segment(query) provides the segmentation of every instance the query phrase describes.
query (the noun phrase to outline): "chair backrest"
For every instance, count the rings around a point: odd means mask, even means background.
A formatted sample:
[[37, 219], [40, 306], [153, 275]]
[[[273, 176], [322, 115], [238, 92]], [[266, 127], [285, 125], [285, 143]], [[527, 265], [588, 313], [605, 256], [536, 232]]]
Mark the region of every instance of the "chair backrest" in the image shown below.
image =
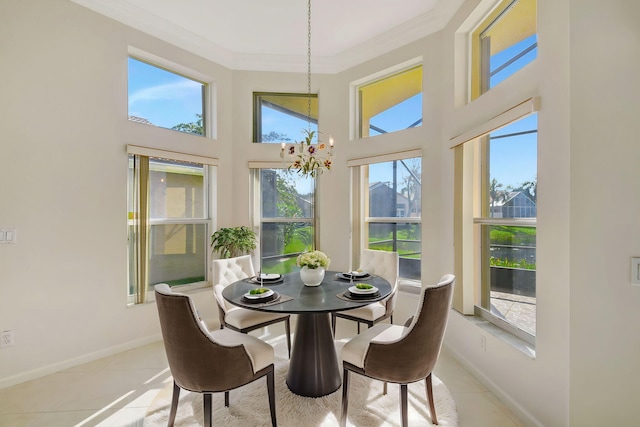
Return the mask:
[[212, 261], [212, 280], [214, 287], [214, 294], [217, 300], [218, 304], [225, 312], [232, 307], [221, 296], [221, 288], [217, 285], [226, 286], [234, 282], [245, 278], [254, 276], [255, 272], [250, 254], [238, 257], [223, 259], [217, 259]]
[[199, 392], [217, 392], [231, 389], [250, 380], [253, 376], [252, 362], [243, 345], [226, 345], [215, 340], [200, 321], [193, 303], [188, 295], [173, 292], [169, 286], [164, 284], [155, 285], [155, 296], [165, 349], [171, 373], [176, 383], [184, 389]]
[[364, 270], [382, 277], [388, 281], [392, 287], [392, 292], [385, 302], [386, 306], [386, 312], [388, 313], [394, 310], [397, 294], [397, 290], [399, 271], [399, 256], [397, 252], [393, 252], [378, 250], [363, 249], [361, 257], [360, 269]]
[[378, 343], [372, 341], [365, 359], [364, 369], [374, 377], [393, 382], [411, 382], [426, 378], [434, 368], [441, 350], [451, 305], [455, 276], [450, 273], [441, 278], [437, 285], [424, 288], [421, 293], [419, 305], [413, 320], [401, 339], [388, 343]]

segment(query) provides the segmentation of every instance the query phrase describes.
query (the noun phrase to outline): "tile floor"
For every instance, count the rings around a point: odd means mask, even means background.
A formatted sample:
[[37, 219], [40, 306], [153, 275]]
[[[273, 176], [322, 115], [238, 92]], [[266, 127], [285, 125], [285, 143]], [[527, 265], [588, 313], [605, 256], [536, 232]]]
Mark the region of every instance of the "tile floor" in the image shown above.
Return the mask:
[[[160, 390], [171, 382], [162, 341], [150, 344], [40, 378], [0, 390], [0, 426], [9, 427], [136, 426], [143, 426], [146, 410]], [[520, 421], [489, 391], [457, 362], [444, 348], [435, 370], [435, 375], [445, 383], [456, 401], [460, 427], [524, 427], [524, 423]], [[337, 334], [339, 339], [355, 335], [355, 323], [338, 320]], [[266, 339], [284, 333], [277, 324], [264, 331]]]

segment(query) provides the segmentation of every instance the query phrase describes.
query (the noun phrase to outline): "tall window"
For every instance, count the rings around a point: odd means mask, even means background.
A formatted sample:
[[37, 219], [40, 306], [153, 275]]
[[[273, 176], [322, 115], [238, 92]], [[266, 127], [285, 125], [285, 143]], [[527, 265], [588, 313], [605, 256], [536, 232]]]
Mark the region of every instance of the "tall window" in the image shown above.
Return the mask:
[[296, 259], [299, 254], [311, 250], [315, 247], [315, 179], [288, 172], [286, 169], [254, 169], [259, 182], [259, 204], [261, 263], [260, 268], [262, 272], [285, 274], [297, 270]]
[[128, 110], [129, 120], [184, 132], [205, 136], [206, 112], [206, 84], [182, 75], [150, 64], [130, 56], [128, 63]]
[[[273, 143], [300, 141], [303, 137], [302, 131], [310, 127], [310, 131], [317, 131], [318, 121], [318, 97], [314, 94], [309, 95], [305, 94], [277, 93], [254, 93], [254, 142]], [[314, 141], [317, 142], [317, 135]]]
[[487, 91], [535, 59], [537, 55], [536, 0], [504, 0], [493, 12], [488, 15], [472, 34], [472, 99]]
[[533, 344], [536, 332], [536, 239], [537, 193], [537, 116], [535, 113], [503, 126], [480, 138], [465, 143], [464, 170], [472, 174], [469, 182], [477, 183], [470, 192], [473, 202], [465, 205], [474, 210], [472, 216], [473, 227], [472, 238], [462, 240], [473, 244], [474, 260], [463, 258], [463, 263], [476, 265], [467, 270], [474, 272], [475, 295], [477, 296], [475, 313], [512, 332]]
[[174, 286], [204, 282], [206, 278], [210, 216], [209, 211], [209, 178], [208, 167], [204, 165], [163, 159], [141, 155], [129, 155], [129, 293], [138, 302], [144, 302], [147, 292], [154, 284], [165, 283]]
[[422, 66], [416, 66], [409, 69], [395, 73], [357, 87], [358, 110], [358, 137], [363, 138], [393, 132], [422, 125]]
[[358, 210], [354, 213], [360, 229], [353, 235], [359, 236], [356, 250], [357, 254], [363, 249], [394, 251], [399, 253], [400, 278], [420, 280], [421, 276], [421, 156], [381, 162], [362, 164], [359, 168], [359, 188], [354, 189], [360, 201]]

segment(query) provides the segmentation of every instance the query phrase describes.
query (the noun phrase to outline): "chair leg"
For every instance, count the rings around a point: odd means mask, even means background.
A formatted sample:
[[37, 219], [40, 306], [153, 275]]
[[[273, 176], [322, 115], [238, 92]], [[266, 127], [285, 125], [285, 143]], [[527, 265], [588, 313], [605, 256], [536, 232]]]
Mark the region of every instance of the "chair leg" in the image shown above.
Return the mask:
[[407, 384], [401, 384], [401, 388], [400, 392], [401, 396], [400, 395], [401, 401], [401, 410], [402, 424], [401, 422], [402, 427], [407, 427], [408, 425], [408, 413], [407, 390]]
[[336, 324], [336, 318], [335, 314], [332, 313], [331, 318], [331, 322], [332, 330], [334, 338], [335, 338]]
[[225, 403], [225, 407], [229, 407], [230, 403], [230, 393], [229, 391], [225, 391], [224, 394]]
[[181, 389], [174, 380], [173, 392], [168, 422], [168, 427], [173, 427], [175, 420], [177, 412], [177, 408]]
[[285, 328], [287, 339], [287, 344], [289, 360], [291, 357], [291, 344], [290, 325], [290, 318], [287, 318], [285, 321]]
[[432, 382], [432, 377], [430, 373], [429, 376], [427, 376], [425, 380], [426, 384], [426, 392], [429, 404], [432, 420], [434, 425], [438, 425], [438, 422], [435, 407], [433, 395]]
[[387, 381], [383, 382], [383, 395], [386, 395], [388, 390], [387, 389], [387, 382], [385, 382]]
[[277, 426], [276, 416], [275, 401], [275, 389], [274, 372], [272, 369], [267, 375], [267, 379], [268, 395], [270, 411], [272, 426], [275, 427]]
[[204, 420], [204, 426], [207, 427], [211, 427], [212, 425], [212, 394], [210, 393], [203, 393], [203, 398]]
[[340, 427], [346, 427], [347, 414], [348, 410], [348, 399], [349, 377], [349, 372], [346, 368], [343, 371], [343, 381], [342, 388], [343, 386], [342, 401], [342, 409], [341, 414]]
[[357, 333], [360, 334], [360, 322], [357, 322]]

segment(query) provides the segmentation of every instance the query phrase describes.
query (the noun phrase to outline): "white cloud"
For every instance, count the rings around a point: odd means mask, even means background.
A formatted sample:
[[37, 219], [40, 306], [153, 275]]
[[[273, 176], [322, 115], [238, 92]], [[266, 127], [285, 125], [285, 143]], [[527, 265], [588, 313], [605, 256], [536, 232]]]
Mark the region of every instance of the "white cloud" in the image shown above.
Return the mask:
[[141, 89], [129, 95], [129, 104], [130, 108], [135, 103], [143, 101], [164, 99], [166, 100], [177, 99], [181, 99], [194, 96], [199, 96], [201, 91], [201, 84], [190, 80], [184, 80], [178, 82], [149, 87], [147, 88]]

